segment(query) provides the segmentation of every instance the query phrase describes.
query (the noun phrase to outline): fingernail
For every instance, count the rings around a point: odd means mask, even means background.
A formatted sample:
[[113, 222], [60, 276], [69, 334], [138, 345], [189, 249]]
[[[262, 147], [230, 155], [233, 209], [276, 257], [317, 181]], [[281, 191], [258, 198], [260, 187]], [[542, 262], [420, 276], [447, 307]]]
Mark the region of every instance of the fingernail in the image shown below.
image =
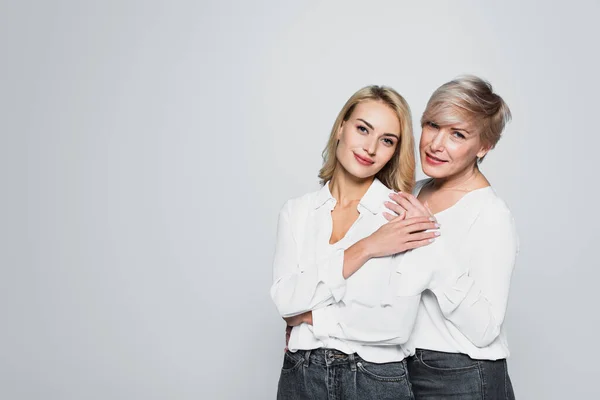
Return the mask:
[[436, 222], [436, 219], [434, 217], [430, 217], [429, 220], [433, 222]]
[[436, 235], [434, 236], [439, 236], [442, 234], [438, 231], [437, 230], [434, 234]]
[[435, 240], [435, 238], [433, 238], [428, 241], [430, 242], [434, 242]]
[[437, 228], [438, 228], [441, 226], [437, 223], [436, 223], [433, 225]]

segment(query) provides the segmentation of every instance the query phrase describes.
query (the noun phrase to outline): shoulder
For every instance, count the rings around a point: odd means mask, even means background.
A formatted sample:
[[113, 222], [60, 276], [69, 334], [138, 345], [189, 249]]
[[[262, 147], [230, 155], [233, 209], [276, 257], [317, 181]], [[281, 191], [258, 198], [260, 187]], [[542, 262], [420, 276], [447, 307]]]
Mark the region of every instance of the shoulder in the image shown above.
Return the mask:
[[499, 197], [492, 187], [487, 194], [485, 203], [482, 209], [481, 213], [482, 218], [493, 220], [497, 220], [512, 219], [512, 214], [510, 209], [504, 200], [500, 197]]
[[320, 191], [313, 191], [300, 196], [289, 199], [284, 203], [280, 211], [280, 214], [286, 214], [292, 216], [306, 216], [311, 208], [313, 208], [317, 200], [318, 195]]
[[515, 222], [511, 210], [503, 199], [497, 195], [497, 194], [491, 187], [482, 198], [483, 203], [477, 219], [479, 225], [492, 229], [497, 232], [505, 232], [510, 231], [511, 233], [516, 235], [516, 231]]

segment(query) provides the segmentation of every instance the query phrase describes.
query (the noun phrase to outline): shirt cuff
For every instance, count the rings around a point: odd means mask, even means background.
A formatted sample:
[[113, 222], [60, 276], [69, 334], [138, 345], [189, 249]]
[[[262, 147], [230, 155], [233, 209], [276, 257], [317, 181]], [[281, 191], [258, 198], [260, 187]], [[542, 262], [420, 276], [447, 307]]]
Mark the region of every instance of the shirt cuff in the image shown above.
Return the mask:
[[333, 331], [337, 324], [337, 320], [334, 314], [334, 308], [330, 306], [316, 309], [317, 310], [312, 310], [313, 328], [313, 333], [317, 339], [321, 340], [325, 340], [329, 339], [330, 335]]
[[470, 290], [473, 285], [474, 281], [468, 274], [468, 271], [457, 272], [449, 271], [439, 271], [434, 274], [434, 278], [430, 285], [430, 289], [436, 296], [441, 309], [444, 315], [448, 315], [454, 311], [468, 295]]
[[346, 280], [343, 276], [344, 253], [345, 249], [337, 249], [334, 253], [328, 260], [323, 267], [319, 269], [319, 280], [325, 284], [330, 290], [335, 301], [338, 302], [343, 298], [346, 290]]

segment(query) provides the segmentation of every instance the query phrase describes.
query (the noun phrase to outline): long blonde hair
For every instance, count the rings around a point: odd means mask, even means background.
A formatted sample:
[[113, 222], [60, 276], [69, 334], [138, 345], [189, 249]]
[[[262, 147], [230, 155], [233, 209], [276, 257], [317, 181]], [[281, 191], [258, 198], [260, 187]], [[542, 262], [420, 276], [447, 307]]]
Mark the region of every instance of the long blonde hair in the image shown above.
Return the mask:
[[415, 182], [415, 163], [414, 140], [411, 114], [410, 109], [405, 99], [393, 89], [388, 87], [372, 85], [360, 89], [350, 97], [336, 118], [327, 144], [322, 154], [323, 158], [323, 165], [319, 173], [320, 183], [323, 185], [332, 179], [337, 163], [336, 151], [338, 143], [337, 134], [343, 123], [349, 119], [357, 104], [369, 100], [379, 101], [391, 108], [396, 114], [400, 123], [400, 139], [395, 149], [395, 153], [385, 166], [375, 175], [384, 185], [396, 191], [412, 192]]

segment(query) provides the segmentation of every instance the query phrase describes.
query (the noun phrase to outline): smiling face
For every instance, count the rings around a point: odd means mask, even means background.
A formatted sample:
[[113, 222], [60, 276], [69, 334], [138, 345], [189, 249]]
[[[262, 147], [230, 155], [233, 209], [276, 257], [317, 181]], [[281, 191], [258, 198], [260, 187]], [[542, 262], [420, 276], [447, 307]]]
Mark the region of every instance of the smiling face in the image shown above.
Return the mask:
[[357, 104], [348, 119], [344, 121], [337, 134], [338, 144], [336, 151], [336, 157], [339, 165], [352, 176], [363, 179], [374, 176], [381, 170], [394, 155], [399, 144], [400, 132], [400, 122], [395, 112], [383, 102], [372, 100], [367, 100]]
[[477, 158], [485, 156], [489, 149], [482, 141], [476, 125], [468, 122], [455, 122], [450, 125], [439, 125], [434, 121], [426, 121], [423, 125], [420, 143], [420, 154], [423, 172], [433, 178], [440, 178], [451, 179], [465, 175], [477, 167]]

